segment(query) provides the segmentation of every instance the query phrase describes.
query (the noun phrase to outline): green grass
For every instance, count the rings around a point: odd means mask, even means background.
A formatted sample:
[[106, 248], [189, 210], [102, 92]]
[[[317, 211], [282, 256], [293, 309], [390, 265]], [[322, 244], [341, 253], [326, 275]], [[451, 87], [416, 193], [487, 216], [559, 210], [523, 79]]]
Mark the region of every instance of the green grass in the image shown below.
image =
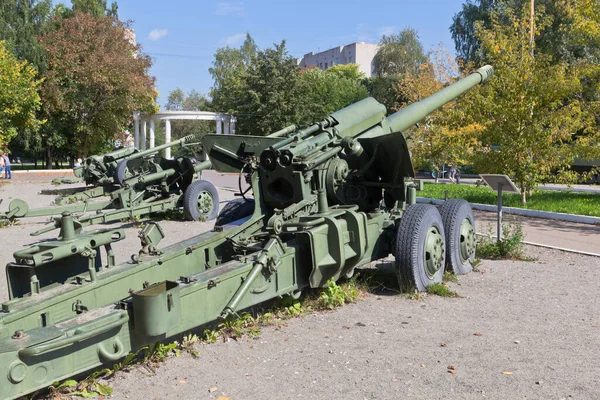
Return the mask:
[[442, 283], [434, 283], [434, 284], [427, 286], [427, 293], [443, 297], [460, 297], [460, 295], [449, 288], [449, 287]]
[[[600, 194], [594, 193], [584, 193], [568, 191], [558, 191], [534, 190], [532, 196], [528, 197], [526, 206], [521, 205], [521, 194], [507, 193], [503, 193], [503, 206], [523, 208], [535, 210], [575, 214], [580, 215], [600, 217]], [[472, 203], [489, 204], [493, 205], [497, 204], [497, 193], [486, 187], [461, 184], [462, 185], [441, 184], [425, 183], [425, 189], [417, 193], [418, 197], [423, 197], [439, 199], [445, 199], [447, 194], [448, 199], [453, 198], [460, 198]]]

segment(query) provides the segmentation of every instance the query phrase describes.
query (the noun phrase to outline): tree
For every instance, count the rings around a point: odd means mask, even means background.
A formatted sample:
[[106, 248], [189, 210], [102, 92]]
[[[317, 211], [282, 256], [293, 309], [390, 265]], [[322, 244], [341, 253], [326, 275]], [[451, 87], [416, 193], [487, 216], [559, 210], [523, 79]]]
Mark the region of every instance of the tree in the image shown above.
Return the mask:
[[7, 51], [2, 42], [0, 42], [0, 149], [5, 149], [12, 138], [16, 136], [19, 131], [27, 130], [36, 131], [41, 123], [36, 117], [36, 112], [39, 108], [41, 103], [38, 91], [42, 81], [36, 79], [36, 72], [26, 61], [21, 62], [14, 56]]
[[422, 45], [419, 39], [417, 31], [411, 28], [407, 28], [397, 34], [385, 35], [384, 34], [380, 42], [380, 46], [373, 60], [374, 74], [380, 77], [391, 77], [408, 72], [416, 73], [421, 65], [427, 61]]
[[237, 132], [242, 134], [265, 135], [297, 121], [296, 99], [295, 95], [298, 67], [294, 58], [290, 56], [285, 46], [285, 41], [264, 50], [258, 50], [248, 34], [245, 43], [238, 49], [225, 48], [217, 50], [213, 67], [210, 71], [214, 79], [214, 84], [211, 93], [213, 109], [237, 116]]
[[72, 0], [72, 13], [88, 13], [92, 15], [97, 17], [106, 15], [111, 17], [118, 18], [118, 7], [117, 3], [113, 1], [108, 8], [106, 0]]
[[[90, 14], [75, 12], [73, 17], [60, 20], [58, 29], [41, 36], [40, 41], [48, 56], [49, 66], [42, 89], [42, 94], [45, 100], [44, 109], [52, 119], [53, 135], [62, 135], [66, 140], [66, 151], [72, 155], [81, 156], [103, 152], [130, 124], [133, 110], [152, 112], [156, 109], [154, 79], [148, 75], [152, 60], [141, 51], [140, 46], [132, 43], [126, 36], [129, 25], [108, 16], [94, 16]], [[48, 167], [51, 167], [52, 154], [57, 143], [51, 141], [48, 146]]]
[[325, 71], [318, 68], [312, 68], [299, 72], [297, 92], [297, 101], [298, 123], [308, 123], [321, 120], [331, 113], [367, 97], [369, 94], [366, 88], [362, 83], [362, 77], [355, 63], [348, 66], [342, 65], [335, 66]]
[[47, 30], [50, 26], [49, 22], [52, 12], [52, 0], [0, 0], [0, 40], [4, 41], [4, 45], [6, 49], [14, 54], [18, 59], [26, 61], [42, 75], [46, 69], [46, 62], [44, 52], [39, 45], [36, 36], [41, 34]]
[[[589, 121], [583, 118], [581, 95], [583, 88], [576, 69], [565, 63], [553, 63], [552, 57], [538, 52], [533, 57], [529, 43], [529, 12], [525, 9], [517, 13], [507, 12], [508, 24], [501, 24], [496, 14], [492, 14], [490, 28], [486, 29], [482, 24], [477, 24], [476, 34], [487, 59], [496, 69], [495, 77], [478, 90], [468, 93], [457, 107], [464, 111], [464, 118], [481, 124], [479, 140], [486, 147], [475, 155], [474, 160], [477, 171], [484, 173], [504, 173], [515, 179], [523, 194], [522, 201], [526, 202], [527, 189], [547, 179], [555, 176], [557, 172], [569, 165], [573, 158], [571, 143], [574, 133], [584, 128]], [[536, 14], [537, 37], [551, 24]]]
[[[205, 96], [193, 89], [186, 95], [179, 87], [170, 92], [167, 100], [166, 109], [172, 111], [207, 111], [209, 107], [209, 103]], [[214, 122], [202, 120], [197, 121], [187, 120], [172, 120], [171, 125], [172, 139], [176, 140], [188, 135], [200, 135], [215, 132]], [[173, 150], [173, 156], [185, 156], [198, 157], [202, 151], [201, 145], [189, 145], [184, 147], [176, 146]]]
[[167, 97], [166, 109], [170, 111], [183, 111], [183, 104], [185, 99], [185, 95], [183, 91], [178, 87], [170, 92], [168, 98]]

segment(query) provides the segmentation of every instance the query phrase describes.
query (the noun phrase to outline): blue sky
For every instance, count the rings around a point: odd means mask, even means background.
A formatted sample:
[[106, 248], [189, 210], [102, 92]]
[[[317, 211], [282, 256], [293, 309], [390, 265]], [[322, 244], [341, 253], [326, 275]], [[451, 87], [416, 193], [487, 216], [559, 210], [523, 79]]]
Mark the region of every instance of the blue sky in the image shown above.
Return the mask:
[[448, 29], [456, 12], [460, 11], [463, 0], [403, 0], [389, 1], [379, 0], [361, 1], [313, 0], [291, 1], [282, 0], [208, 1], [118, 0], [120, 20], [131, 20], [139, 43], [155, 62], [151, 72], [157, 78], [157, 88], [160, 94], [159, 103], [163, 107], [169, 91], [179, 87], [187, 93], [193, 88], [206, 95], [213, 83], [208, 70], [211, 65], [215, 51], [220, 47], [227, 45], [238, 47], [244, 39], [246, 32], [250, 33], [260, 48], [266, 48], [285, 39], [290, 53], [295, 57], [301, 58], [304, 54], [358, 41], [377, 43], [383, 33], [397, 32], [405, 27], [412, 27], [417, 30], [426, 50], [440, 43], [454, 53], [454, 46]]

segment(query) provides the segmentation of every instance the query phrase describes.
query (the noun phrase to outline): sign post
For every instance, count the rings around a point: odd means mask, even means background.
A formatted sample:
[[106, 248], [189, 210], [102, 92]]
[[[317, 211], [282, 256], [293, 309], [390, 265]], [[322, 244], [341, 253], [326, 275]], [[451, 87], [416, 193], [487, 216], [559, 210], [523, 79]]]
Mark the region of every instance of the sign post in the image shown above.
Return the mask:
[[503, 191], [514, 193], [520, 193], [520, 191], [507, 175], [491, 174], [481, 174], [480, 176], [485, 183], [493, 190], [497, 191], [498, 196], [497, 207], [497, 240], [499, 243], [502, 239], [502, 197]]

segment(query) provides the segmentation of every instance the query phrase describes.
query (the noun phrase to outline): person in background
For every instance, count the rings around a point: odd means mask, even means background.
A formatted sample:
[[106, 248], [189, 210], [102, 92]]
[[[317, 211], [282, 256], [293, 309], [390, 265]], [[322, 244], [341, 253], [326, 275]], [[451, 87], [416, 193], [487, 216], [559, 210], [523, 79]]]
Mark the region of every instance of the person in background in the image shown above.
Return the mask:
[[2, 156], [4, 162], [5, 170], [5, 179], [12, 179], [11, 164], [7, 153], [5, 152]]
[[456, 178], [457, 169], [455, 165], [453, 164], [452, 163], [450, 168], [449, 175], [449, 180], [453, 183], [457, 182], [456, 181], [455, 176]]
[[[5, 165], [4, 158], [3, 156], [0, 156], [0, 175], [4, 169]], [[1, 179], [1, 175], [0, 177]]]

